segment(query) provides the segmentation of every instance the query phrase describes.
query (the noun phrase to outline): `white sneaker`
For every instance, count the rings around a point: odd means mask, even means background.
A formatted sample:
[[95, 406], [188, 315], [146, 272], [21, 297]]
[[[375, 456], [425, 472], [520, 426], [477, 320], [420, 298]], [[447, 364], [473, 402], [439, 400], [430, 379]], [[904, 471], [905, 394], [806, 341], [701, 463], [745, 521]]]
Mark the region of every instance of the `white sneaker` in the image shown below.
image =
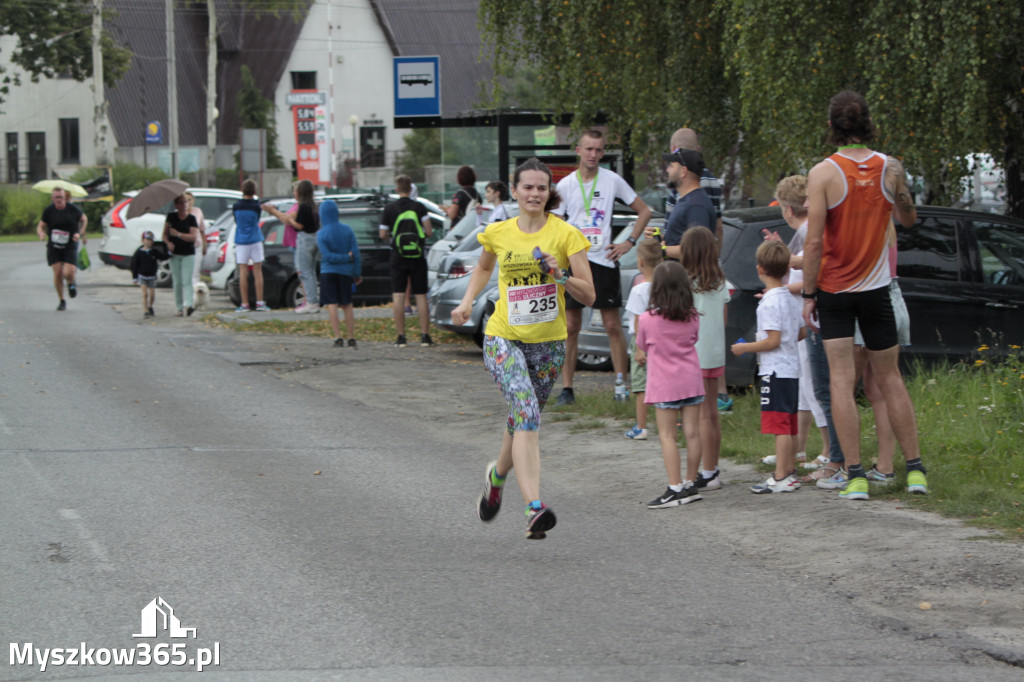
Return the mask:
[[318, 304], [311, 304], [303, 303], [298, 307], [294, 309], [294, 312], [298, 314], [308, 314], [317, 313], [321, 310]]
[[750, 488], [752, 493], [759, 494], [778, 493], [793, 492], [798, 489], [800, 485], [795, 476], [791, 474], [783, 479], [779, 480], [774, 479], [774, 476], [769, 476], [767, 480], [763, 483], [756, 484]]

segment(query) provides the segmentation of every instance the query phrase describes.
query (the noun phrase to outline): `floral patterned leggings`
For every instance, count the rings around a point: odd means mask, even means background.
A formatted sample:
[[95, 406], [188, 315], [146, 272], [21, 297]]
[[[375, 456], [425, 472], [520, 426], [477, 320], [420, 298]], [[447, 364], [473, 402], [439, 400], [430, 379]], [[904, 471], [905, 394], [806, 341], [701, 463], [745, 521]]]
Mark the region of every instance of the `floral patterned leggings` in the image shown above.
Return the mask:
[[565, 340], [536, 343], [528, 343], [487, 335], [483, 347], [485, 364], [499, 386], [509, 406], [507, 430], [511, 436], [516, 431], [537, 431], [540, 425], [540, 414], [550, 394], [565, 360]]

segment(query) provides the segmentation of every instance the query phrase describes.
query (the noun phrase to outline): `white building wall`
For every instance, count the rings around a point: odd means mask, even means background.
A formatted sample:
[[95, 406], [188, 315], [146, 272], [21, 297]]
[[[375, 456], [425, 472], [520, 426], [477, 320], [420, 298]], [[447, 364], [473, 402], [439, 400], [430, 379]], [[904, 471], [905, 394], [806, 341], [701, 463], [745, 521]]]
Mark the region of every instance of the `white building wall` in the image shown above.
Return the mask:
[[[385, 127], [386, 164], [391, 165], [395, 154], [403, 145], [403, 137], [408, 131], [396, 131], [393, 126], [392, 52], [367, 0], [316, 0], [311, 7], [293, 52], [275, 92], [274, 98], [280, 152], [288, 165], [296, 159], [295, 134], [291, 108], [286, 103], [286, 96], [292, 89], [291, 71], [315, 71], [317, 75], [317, 89], [328, 92], [333, 120], [331, 128], [335, 158], [343, 154], [351, 158], [353, 147], [353, 129], [349, 118], [358, 117], [360, 127], [367, 121], [380, 120]], [[357, 143], [359, 131], [357, 127], [355, 134]]]
[[[45, 132], [47, 178], [54, 170], [71, 172], [79, 166], [95, 166], [94, 132], [91, 81], [80, 83], [71, 79], [42, 79], [36, 84], [18, 67], [11, 64], [8, 58], [17, 45], [17, 39], [10, 36], [0, 37], [0, 61], [6, 69], [6, 76], [20, 73], [21, 86], [12, 86], [0, 108], [0, 183], [7, 180], [8, 159], [6, 133], [18, 133], [19, 151], [19, 171], [27, 172], [29, 155], [27, 132]], [[61, 144], [59, 119], [78, 119], [79, 139], [79, 165], [60, 164]]]

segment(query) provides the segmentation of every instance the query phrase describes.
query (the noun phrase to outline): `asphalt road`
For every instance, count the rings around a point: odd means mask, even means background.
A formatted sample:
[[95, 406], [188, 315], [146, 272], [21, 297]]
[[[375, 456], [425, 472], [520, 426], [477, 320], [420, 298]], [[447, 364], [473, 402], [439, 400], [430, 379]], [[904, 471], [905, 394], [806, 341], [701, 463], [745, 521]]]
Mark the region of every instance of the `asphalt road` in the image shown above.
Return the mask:
[[[1021, 680], [1024, 674], [961, 643], [905, 626], [830, 589], [810, 589], [801, 576], [737, 548], [737, 539], [688, 526], [685, 509], [654, 513], [626, 507], [571, 467], [545, 468], [544, 493], [561, 517], [545, 542], [525, 541], [516, 489], [494, 524], [482, 525], [472, 513], [488, 454], [463, 446], [464, 434], [498, 434], [495, 416], [484, 427], [453, 412], [449, 428], [435, 420], [428, 429], [404, 405], [390, 411], [364, 395], [395, 386], [404, 365], [381, 352], [379, 370], [354, 372], [347, 386], [342, 364], [331, 391], [257, 364], [246, 341], [185, 319], [146, 325], [123, 304], [137, 294], [99, 286], [97, 274], [82, 276], [81, 294], [60, 314], [40, 245], [0, 245], [0, 629], [10, 646], [0, 680], [92, 678], [155, 672], [176, 680], [189, 666], [50, 666], [46, 671], [11, 659], [32, 648], [116, 648], [184, 642], [185, 660], [216, 644], [220, 665], [208, 667], [203, 676], [225, 680], [820, 680]], [[196, 638], [146, 637], [142, 609], [159, 596]], [[410, 388], [442, 397], [456, 386]], [[158, 293], [158, 316], [168, 310], [169, 291]], [[371, 361], [373, 348], [363, 345], [360, 367]], [[497, 392], [490, 387], [482, 403], [493, 408]]]

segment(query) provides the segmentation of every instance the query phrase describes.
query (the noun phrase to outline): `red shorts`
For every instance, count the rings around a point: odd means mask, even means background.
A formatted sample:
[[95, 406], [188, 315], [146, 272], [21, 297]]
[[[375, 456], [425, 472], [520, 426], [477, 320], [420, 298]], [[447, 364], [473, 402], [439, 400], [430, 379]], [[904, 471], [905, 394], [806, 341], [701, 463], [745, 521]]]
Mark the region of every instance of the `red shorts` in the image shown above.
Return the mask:
[[707, 369], [702, 369], [702, 374], [703, 378], [708, 379], [716, 379], [724, 375], [725, 371], [725, 366], [715, 368]]
[[760, 380], [761, 428], [762, 434], [783, 435], [797, 435], [798, 429], [798, 421], [797, 417], [799, 397], [799, 379], [793, 378], [779, 378], [774, 373], [770, 375], [761, 375]]

